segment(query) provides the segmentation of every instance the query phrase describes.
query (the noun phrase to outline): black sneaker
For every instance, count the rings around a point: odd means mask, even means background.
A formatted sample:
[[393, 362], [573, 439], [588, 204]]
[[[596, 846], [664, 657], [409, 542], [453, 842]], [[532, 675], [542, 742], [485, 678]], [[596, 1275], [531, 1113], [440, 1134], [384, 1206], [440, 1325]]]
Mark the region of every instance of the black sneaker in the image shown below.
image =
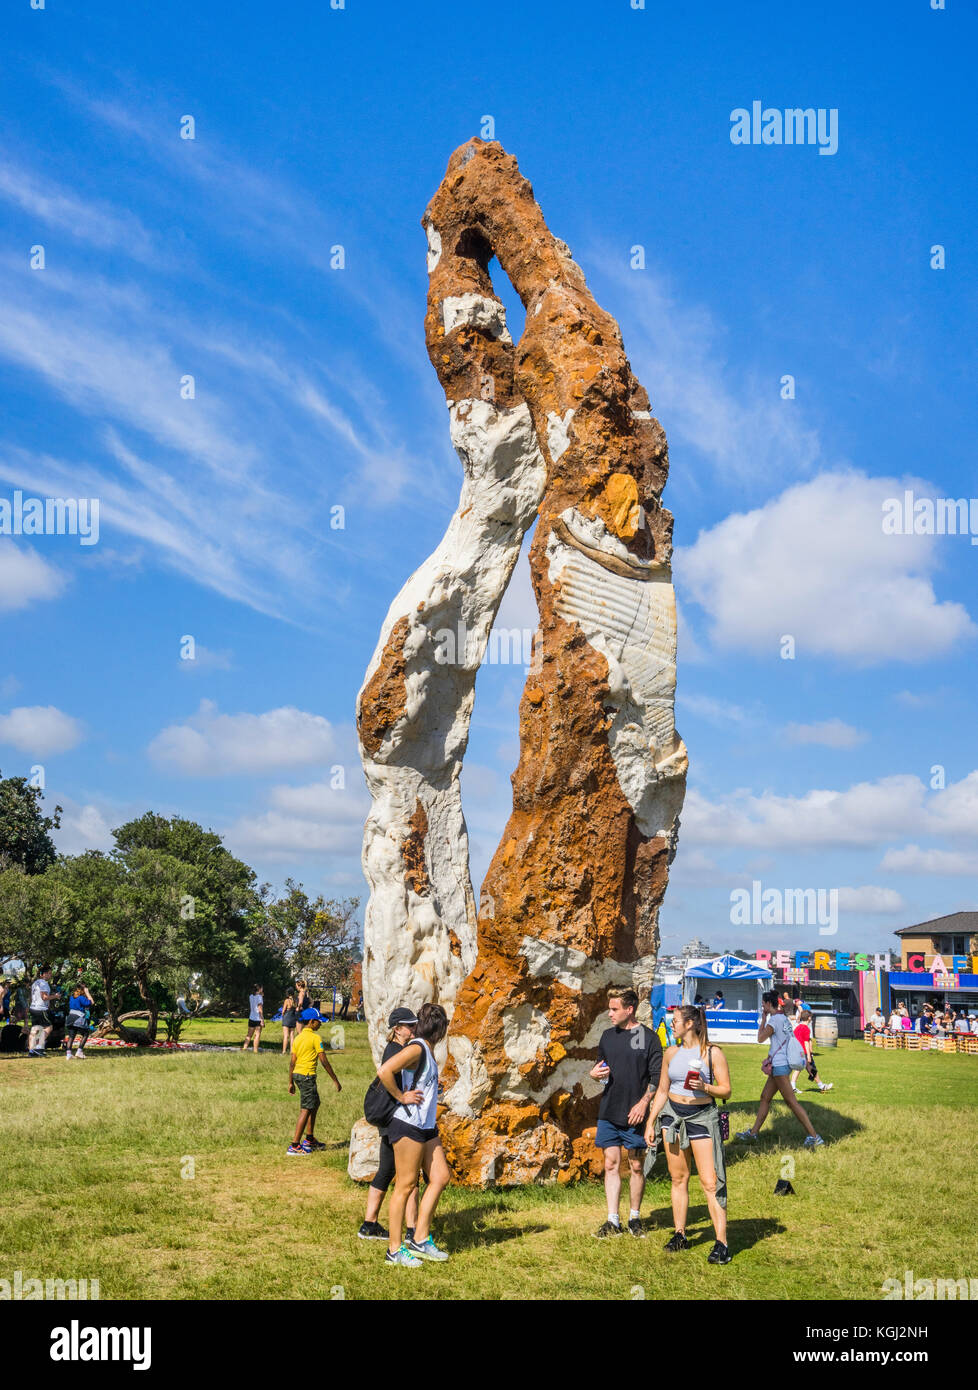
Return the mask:
[[725, 1264], [730, 1262], [732, 1258], [727, 1245], [720, 1242], [716, 1241], [708, 1257], [708, 1263], [715, 1264]]
[[640, 1218], [629, 1219], [628, 1226], [629, 1234], [637, 1238], [646, 1238], [646, 1233]]
[[594, 1233], [596, 1238], [603, 1238], [615, 1236], [621, 1236], [623, 1233], [620, 1224], [606, 1220], [598, 1230]]
[[689, 1248], [689, 1242], [686, 1237], [684, 1232], [676, 1231], [669, 1241], [665, 1244], [664, 1249], [669, 1252], [677, 1252]]
[[365, 1221], [358, 1230], [357, 1234], [359, 1238], [367, 1240], [372, 1239], [381, 1240], [389, 1240], [389, 1232], [385, 1229], [377, 1222], [367, 1222]]

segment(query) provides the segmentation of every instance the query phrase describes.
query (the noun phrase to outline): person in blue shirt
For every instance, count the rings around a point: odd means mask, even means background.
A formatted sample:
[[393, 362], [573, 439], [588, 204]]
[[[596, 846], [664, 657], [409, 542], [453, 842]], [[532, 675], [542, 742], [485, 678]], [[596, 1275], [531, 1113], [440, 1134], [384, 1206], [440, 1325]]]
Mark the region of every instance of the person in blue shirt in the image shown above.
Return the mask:
[[[90, 1011], [94, 1004], [94, 1000], [87, 987], [79, 981], [75, 987], [70, 998], [66, 1026], [66, 1059], [84, 1059], [84, 1046], [90, 1032]], [[72, 1054], [72, 1042], [74, 1038], [75, 1050]]]

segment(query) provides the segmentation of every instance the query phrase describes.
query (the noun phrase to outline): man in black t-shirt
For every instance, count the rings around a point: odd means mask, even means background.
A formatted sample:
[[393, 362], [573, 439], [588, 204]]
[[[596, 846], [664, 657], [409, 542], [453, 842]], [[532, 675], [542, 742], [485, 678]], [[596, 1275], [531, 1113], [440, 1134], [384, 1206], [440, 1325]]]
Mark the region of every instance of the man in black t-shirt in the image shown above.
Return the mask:
[[596, 1145], [604, 1151], [604, 1177], [608, 1218], [595, 1234], [600, 1237], [622, 1234], [619, 1211], [621, 1184], [621, 1152], [628, 1151], [630, 1170], [629, 1177], [630, 1207], [628, 1230], [635, 1237], [644, 1237], [640, 1216], [640, 1206], [645, 1187], [644, 1158], [646, 1148], [644, 1126], [649, 1105], [658, 1085], [663, 1057], [660, 1041], [652, 1028], [638, 1023], [635, 1017], [639, 999], [635, 991], [629, 988], [608, 991], [608, 1016], [613, 1026], [602, 1034], [598, 1047], [598, 1062], [589, 1075], [606, 1084], [599, 1108]]

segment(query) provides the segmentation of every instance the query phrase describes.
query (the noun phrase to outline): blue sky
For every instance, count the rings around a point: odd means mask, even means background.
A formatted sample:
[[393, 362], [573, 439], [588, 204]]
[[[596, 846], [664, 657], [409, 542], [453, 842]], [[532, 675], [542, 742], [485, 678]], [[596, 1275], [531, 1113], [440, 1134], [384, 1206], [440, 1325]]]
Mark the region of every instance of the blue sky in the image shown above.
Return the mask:
[[[199, 4], [184, 10], [59, 0], [36, 12], [25, 0], [3, 17], [4, 136], [0, 150], [0, 495], [99, 497], [100, 539], [0, 537], [0, 766], [5, 776], [43, 765], [48, 795], [67, 807], [60, 847], [107, 846], [109, 828], [148, 808], [203, 820], [276, 885], [290, 873], [329, 895], [364, 894], [358, 851], [366, 800], [352, 730], [353, 703], [390, 599], [441, 538], [461, 482], [440, 388], [424, 353], [425, 239], [418, 222], [454, 148], [493, 120], [495, 134], [531, 181], [552, 231], [569, 243], [598, 301], [619, 320], [630, 358], [669, 437], [681, 636], [677, 722], [691, 755], [688, 803], [661, 929], [666, 950], [698, 934], [713, 946], [883, 949], [895, 928], [975, 904], [978, 866], [978, 743], [974, 723], [978, 550], [963, 536], [883, 536], [881, 505], [890, 496], [969, 497], [975, 493], [975, 16], [958, 0], [935, 12], [928, 0], [632, 10], [628, 1], [494, 6], [492, 25], [455, 4], [237, 5]], [[477, 887], [506, 820], [523, 669], [484, 667], [463, 783]], [[758, 878], [768, 888], [840, 888], [841, 925], [835, 942], [803, 927], [732, 927], [730, 892]], [[767, 107], [837, 108], [840, 148], [732, 145], [730, 112], [757, 99]], [[535, 612], [522, 561], [498, 622], [532, 628]], [[932, 245], [946, 247], [946, 269], [931, 269]], [[195, 638], [197, 660], [180, 660], [183, 636]], [[179, 138], [184, 115], [195, 118], [195, 140]], [[783, 635], [795, 637], [795, 659], [780, 658]]]

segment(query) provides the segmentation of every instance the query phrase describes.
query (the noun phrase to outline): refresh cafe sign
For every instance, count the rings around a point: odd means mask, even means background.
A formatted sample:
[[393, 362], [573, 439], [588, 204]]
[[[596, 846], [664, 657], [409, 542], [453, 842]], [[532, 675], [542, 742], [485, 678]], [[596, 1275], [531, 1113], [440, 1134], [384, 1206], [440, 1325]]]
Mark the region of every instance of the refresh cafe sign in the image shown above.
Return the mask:
[[877, 970], [889, 971], [893, 968], [889, 954], [817, 950], [812, 952], [782, 950], [770, 951], [758, 950], [756, 954], [756, 961], [765, 963], [773, 969], [846, 972], [853, 971], [865, 972]]
[[25, 497], [21, 490], [15, 490], [11, 498], [0, 497], [0, 536], [22, 536], [64, 535], [77, 536], [81, 545], [90, 546], [97, 544], [99, 539], [99, 498], [51, 498]]

